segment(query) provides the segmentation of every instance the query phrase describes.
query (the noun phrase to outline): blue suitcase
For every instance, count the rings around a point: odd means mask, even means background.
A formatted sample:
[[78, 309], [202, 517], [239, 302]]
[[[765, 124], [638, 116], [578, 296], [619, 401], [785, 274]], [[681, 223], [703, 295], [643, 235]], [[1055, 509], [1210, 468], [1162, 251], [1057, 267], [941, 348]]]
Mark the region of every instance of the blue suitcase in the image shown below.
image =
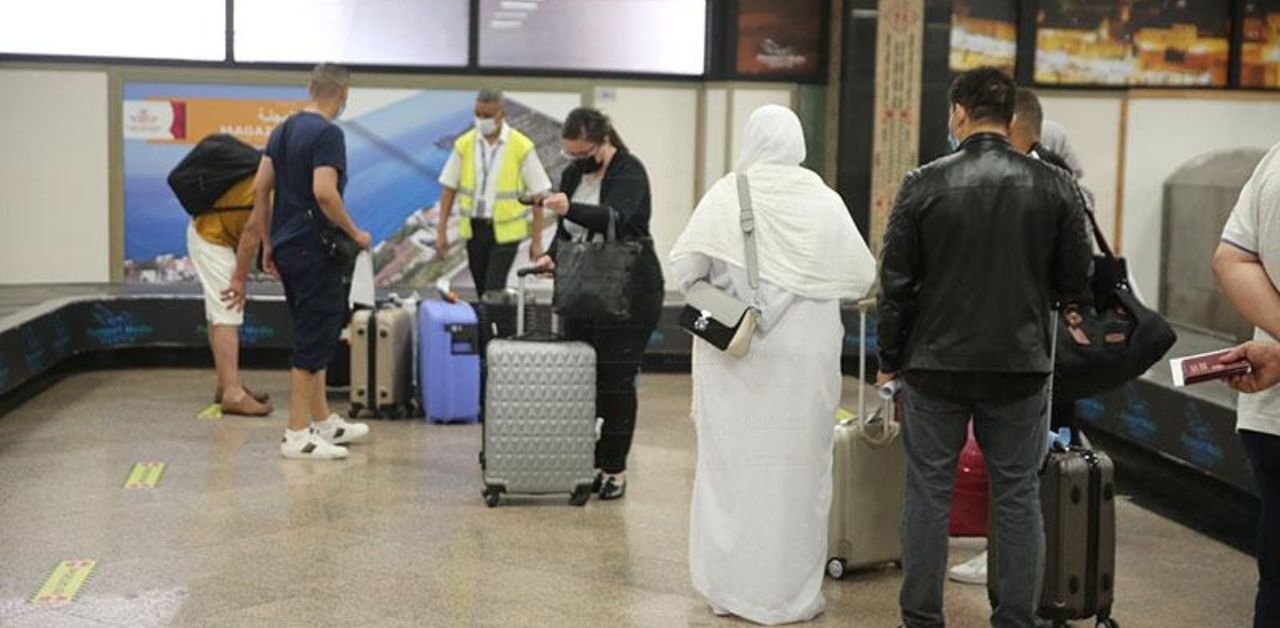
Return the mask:
[[424, 414], [433, 423], [473, 423], [480, 418], [480, 382], [479, 329], [475, 310], [465, 302], [452, 303], [442, 300], [431, 300], [421, 303], [419, 313], [419, 387]]

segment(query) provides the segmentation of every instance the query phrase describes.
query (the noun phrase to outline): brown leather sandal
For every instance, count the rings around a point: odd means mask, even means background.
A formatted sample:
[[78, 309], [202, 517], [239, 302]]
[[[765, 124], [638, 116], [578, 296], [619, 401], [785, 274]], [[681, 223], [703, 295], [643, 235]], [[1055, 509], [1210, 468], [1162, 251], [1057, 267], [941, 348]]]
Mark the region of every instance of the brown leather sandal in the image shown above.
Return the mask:
[[[258, 393], [253, 391], [246, 386], [242, 386], [242, 387], [248, 395], [256, 400], [259, 404], [267, 404], [270, 399], [270, 395], [267, 393]], [[221, 388], [218, 388], [215, 393], [214, 403], [221, 403], [222, 401], [223, 392]]]

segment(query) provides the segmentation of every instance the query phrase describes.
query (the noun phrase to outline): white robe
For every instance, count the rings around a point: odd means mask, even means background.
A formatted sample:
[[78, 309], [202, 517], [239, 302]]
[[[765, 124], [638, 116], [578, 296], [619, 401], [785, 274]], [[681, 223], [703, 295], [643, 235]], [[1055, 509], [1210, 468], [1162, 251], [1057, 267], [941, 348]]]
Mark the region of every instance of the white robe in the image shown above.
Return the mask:
[[[693, 412], [698, 438], [698, 459], [692, 502], [689, 556], [693, 586], [713, 605], [756, 623], [772, 625], [812, 619], [823, 611], [825, 602], [821, 591], [827, 554], [827, 529], [832, 486], [831, 473], [834, 418], [841, 393], [840, 357], [843, 333], [838, 301], [803, 298], [762, 281], [758, 297], [763, 311], [761, 326], [748, 354], [740, 359], [728, 356], [698, 339], [693, 340]], [[746, 299], [751, 295], [744, 270], [697, 253], [675, 260], [673, 271], [682, 288], [702, 276]]]
[[874, 281], [875, 263], [839, 196], [828, 188], [817, 175], [798, 166], [804, 159], [805, 147], [800, 120], [788, 109], [770, 104], [755, 111], [747, 122], [737, 170], [749, 175], [761, 282], [754, 296], [748, 284], [736, 177], [733, 173], [717, 182], [701, 201], [671, 252], [671, 271], [685, 294], [693, 282], [703, 278], [761, 309], [761, 321], [747, 356], [731, 358], [697, 338], [693, 342], [693, 414], [698, 436], [698, 459], [692, 503], [689, 557], [693, 586], [714, 606], [763, 625], [810, 620], [825, 609], [821, 590], [826, 560], [834, 420], [841, 388], [840, 361], [843, 333], [838, 300], [862, 298]]

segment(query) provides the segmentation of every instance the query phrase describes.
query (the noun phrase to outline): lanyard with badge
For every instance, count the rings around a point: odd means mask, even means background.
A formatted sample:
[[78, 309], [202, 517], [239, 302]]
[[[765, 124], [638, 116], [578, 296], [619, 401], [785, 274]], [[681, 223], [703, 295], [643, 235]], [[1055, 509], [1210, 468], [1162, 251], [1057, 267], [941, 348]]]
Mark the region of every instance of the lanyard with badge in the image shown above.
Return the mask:
[[476, 200], [477, 214], [483, 217], [487, 209], [486, 199], [489, 176], [497, 156], [505, 143], [501, 138], [492, 147], [492, 151], [486, 151], [489, 146], [487, 141], [481, 136], [477, 135], [477, 141], [480, 145], [480, 159], [482, 167], [482, 179], [476, 190]]

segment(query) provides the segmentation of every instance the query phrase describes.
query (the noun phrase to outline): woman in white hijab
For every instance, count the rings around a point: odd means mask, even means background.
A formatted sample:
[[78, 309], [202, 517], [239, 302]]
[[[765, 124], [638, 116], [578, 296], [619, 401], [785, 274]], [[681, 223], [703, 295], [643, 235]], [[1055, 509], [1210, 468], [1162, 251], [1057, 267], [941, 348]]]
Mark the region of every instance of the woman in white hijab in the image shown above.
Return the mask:
[[760, 284], [754, 295], [748, 283], [735, 174], [724, 177], [703, 197], [671, 254], [672, 271], [683, 291], [701, 279], [757, 305], [763, 314], [748, 355], [736, 359], [695, 338], [693, 350], [693, 412], [698, 438], [698, 458], [691, 512], [690, 565], [693, 584], [717, 614], [730, 614], [768, 625], [810, 620], [823, 612], [822, 582], [826, 553], [834, 420], [841, 391], [840, 358], [844, 333], [838, 300], [864, 297], [875, 279], [875, 263], [841, 199], [816, 174], [799, 166], [806, 154], [800, 120], [787, 108], [771, 105], [755, 111], [748, 121], [736, 172], [747, 173], [754, 211]]

